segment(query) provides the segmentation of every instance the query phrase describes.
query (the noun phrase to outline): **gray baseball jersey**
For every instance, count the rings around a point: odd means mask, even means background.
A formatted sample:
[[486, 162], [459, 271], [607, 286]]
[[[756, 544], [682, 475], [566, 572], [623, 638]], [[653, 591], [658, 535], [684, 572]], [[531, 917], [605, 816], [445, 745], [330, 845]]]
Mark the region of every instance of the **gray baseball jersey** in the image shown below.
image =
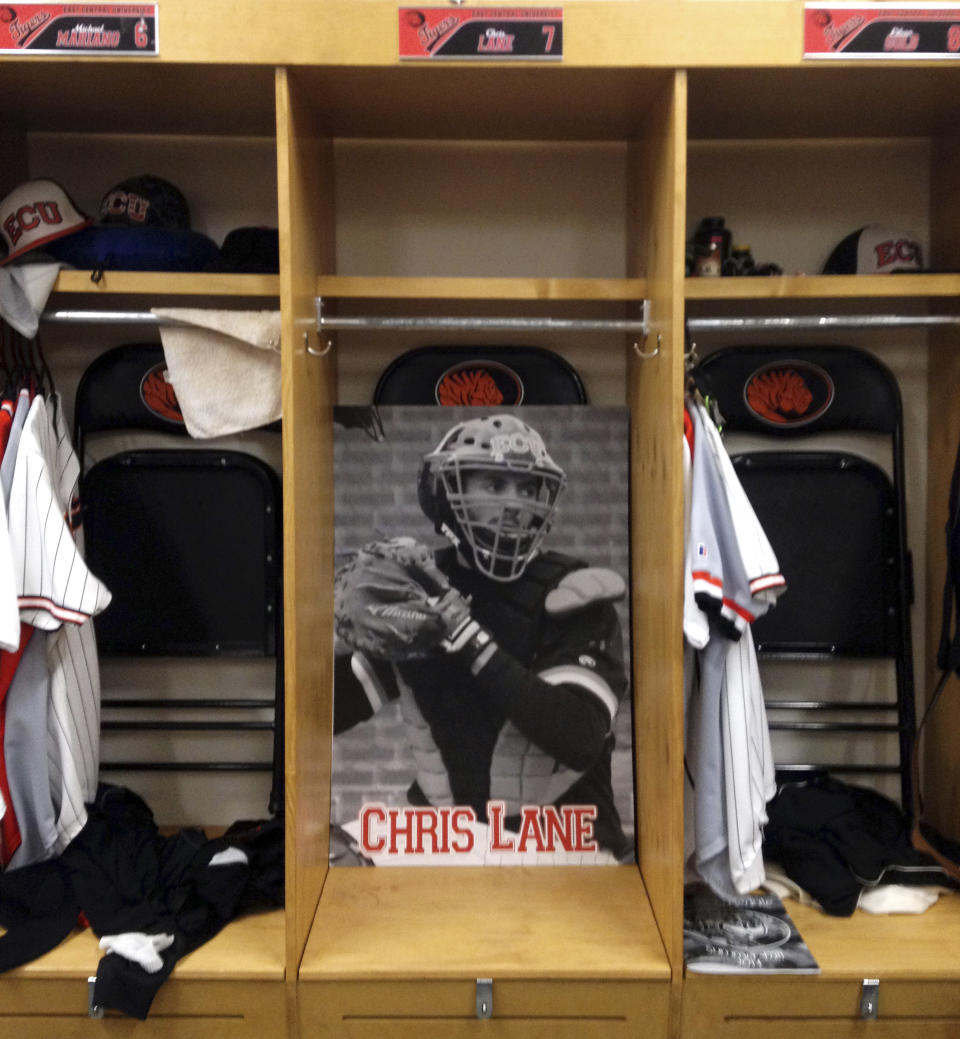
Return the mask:
[[44, 632], [35, 629], [21, 658], [6, 698], [6, 713], [3, 749], [12, 801], [21, 836], [21, 844], [13, 855], [7, 868], [14, 869], [47, 859], [54, 853], [56, 838], [55, 816], [51, 798], [46, 746], [46, 721], [49, 678], [47, 670]]
[[[79, 832], [86, 820], [85, 803], [94, 800], [99, 774], [100, 746], [100, 677], [96, 642], [92, 619], [79, 624], [65, 624], [47, 638], [47, 660], [50, 677], [50, 693], [47, 718], [48, 756], [50, 763], [51, 794], [57, 819], [57, 850], [61, 852]], [[80, 465], [64, 422], [62, 407], [54, 397], [48, 400], [48, 412], [56, 437], [56, 471], [58, 475], [58, 497], [71, 518], [75, 544], [82, 556], [83, 543], [77, 494]]]
[[694, 434], [685, 581], [694, 594], [685, 599], [684, 631], [697, 652], [697, 681], [689, 680], [686, 710], [687, 813], [692, 813], [693, 825], [688, 828], [688, 860], [696, 873], [722, 895], [735, 895], [762, 883], [761, 828], [766, 819], [765, 803], [775, 793], [772, 757], [759, 677], [749, 624], [771, 606], [785, 586], [776, 559], [732, 468], [715, 426], [700, 403], [689, 405]]

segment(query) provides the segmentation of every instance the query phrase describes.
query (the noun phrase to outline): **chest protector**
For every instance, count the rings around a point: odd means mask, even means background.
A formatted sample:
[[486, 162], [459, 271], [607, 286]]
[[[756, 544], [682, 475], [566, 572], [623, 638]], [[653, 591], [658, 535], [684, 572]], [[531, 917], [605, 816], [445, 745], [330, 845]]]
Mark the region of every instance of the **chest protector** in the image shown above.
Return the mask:
[[[457, 803], [473, 805], [481, 822], [485, 821], [485, 805], [488, 798], [506, 802], [508, 815], [517, 813], [522, 805], [552, 803], [583, 774], [566, 768], [537, 747], [509, 721], [499, 715], [476, 685], [476, 680], [454, 661], [433, 658], [396, 666], [402, 713], [417, 769], [417, 784], [431, 805], [444, 806]], [[550, 552], [533, 560], [522, 577], [511, 583], [495, 583], [472, 571], [452, 570], [452, 554], [440, 553], [438, 561], [464, 595], [470, 596], [472, 616], [491, 631], [500, 647], [526, 667], [533, 667], [544, 629], [546, 596], [564, 576], [582, 563]]]

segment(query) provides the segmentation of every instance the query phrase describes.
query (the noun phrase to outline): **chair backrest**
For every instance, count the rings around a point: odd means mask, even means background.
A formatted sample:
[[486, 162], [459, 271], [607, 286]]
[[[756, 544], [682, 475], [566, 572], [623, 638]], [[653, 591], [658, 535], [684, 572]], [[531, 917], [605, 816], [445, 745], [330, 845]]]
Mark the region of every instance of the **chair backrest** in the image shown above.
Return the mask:
[[[721, 349], [705, 358], [692, 375], [700, 391], [715, 398], [725, 433], [742, 434], [748, 448], [729, 447], [734, 467], [774, 550], [788, 586], [776, 607], [752, 624], [760, 659], [886, 658], [894, 664], [897, 697], [855, 702], [805, 687], [803, 697], [783, 700], [773, 696], [764, 675], [771, 729], [815, 734], [844, 733], [844, 740], [897, 733], [899, 764], [852, 764], [850, 760], [779, 765], [779, 771], [899, 772], [903, 808], [911, 806], [910, 757], [915, 726], [911, 628], [912, 576], [906, 535], [902, 404], [896, 377], [877, 358], [863, 350], [842, 346], [737, 346]], [[875, 440], [878, 436], [887, 443], [889, 464], [883, 465], [856, 451], [857, 440]], [[794, 720], [808, 710], [815, 721]], [[834, 446], [839, 433], [844, 447]], [[882, 720], [893, 712], [896, 722]], [[779, 720], [783, 710], [791, 720]]]
[[[282, 527], [280, 478], [270, 464], [248, 452], [209, 446], [188, 437], [172, 386], [166, 380], [163, 350], [159, 344], [135, 343], [110, 349], [91, 362], [78, 384], [75, 409], [75, 440], [82, 467], [81, 496], [85, 553], [89, 566], [111, 590], [112, 602], [95, 620], [98, 650], [104, 656], [155, 657], [277, 657], [270, 699], [241, 700], [192, 690], [165, 700], [103, 700], [103, 706], [143, 713], [171, 706], [190, 709], [191, 721], [157, 722], [155, 715], [133, 721], [103, 721], [104, 730], [153, 732], [157, 730], [274, 730], [274, 747], [270, 762], [187, 761], [175, 752], [169, 760], [112, 762], [103, 766], [116, 769], [273, 770], [272, 812], [282, 808]], [[99, 461], [85, 463], [93, 436], [110, 432], [124, 443], [128, 434], [148, 435], [151, 446], [105, 450], [98, 444]], [[253, 712], [254, 720], [238, 719], [236, 711]]]
[[731, 455], [735, 470], [776, 553], [782, 571], [787, 577], [787, 592], [770, 611], [754, 621], [753, 628], [758, 654], [796, 653], [810, 655], [895, 657], [900, 651], [899, 623], [900, 607], [898, 580], [900, 562], [896, 547], [895, 496], [893, 486], [880, 467], [867, 460], [842, 452], [759, 452]]
[[382, 373], [375, 388], [373, 404], [480, 406], [558, 404], [584, 404], [587, 399], [585, 388], [576, 369], [560, 355], [547, 349], [529, 346], [427, 346], [413, 349], [396, 358]]
[[279, 581], [279, 485], [275, 473], [264, 463], [241, 452], [160, 448], [123, 452], [96, 463], [83, 479], [84, 523], [87, 563], [112, 592], [112, 603], [95, 621], [101, 653], [136, 655], [274, 655], [276, 648], [275, 624]]
[[793, 347], [739, 346], [725, 348], [706, 357], [697, 368], [701, 388], [717, 396], [726, 429], [762, 433], [777, 438], [841, 431], [868, 431], [897, 436], [902, 426], [902, 402], [896, 378], [876, 357], [861, 349], [843, 346]]

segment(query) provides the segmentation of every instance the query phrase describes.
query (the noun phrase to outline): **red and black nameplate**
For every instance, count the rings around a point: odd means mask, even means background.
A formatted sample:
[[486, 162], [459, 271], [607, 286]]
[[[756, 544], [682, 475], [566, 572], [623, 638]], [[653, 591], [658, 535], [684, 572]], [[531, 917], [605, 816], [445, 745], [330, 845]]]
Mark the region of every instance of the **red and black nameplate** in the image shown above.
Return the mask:
[[879, 59], [939, 58], [952, 59], [960, 58], [960, 6], [943, 3], [918, 3], [905, 7], [898, 7], [889, 3], [875, 4], [814, 2], [806, 4], [804, 18], [804, 58]]
[[0, 53], [28, 53], [32, 55], [83, 56], [149, 56], [158, 54], [157, 23], [157, 4], [84, 3], [78, 4], [0, 4]]
[[399, 58], [404, 59], [504, 60], [515, 59], [561, 60], [563, 45], [563, 8], [464, 8], [400, 7], [399, 12]]

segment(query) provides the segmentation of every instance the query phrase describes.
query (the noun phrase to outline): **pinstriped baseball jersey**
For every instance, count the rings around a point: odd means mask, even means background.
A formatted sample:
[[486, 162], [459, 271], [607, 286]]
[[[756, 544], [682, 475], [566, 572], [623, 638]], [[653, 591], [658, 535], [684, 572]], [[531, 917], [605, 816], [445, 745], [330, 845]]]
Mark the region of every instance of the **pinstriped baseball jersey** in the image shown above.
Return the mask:
[[689, 831], [695, 846], [687, 849], [696, 873], [724, 897], [742, 893], [762, 882], [761, 828], [766, 819], [765, 804], [775, 792], [772, 755], [750, 622], [771, 607], [785, 586], [776, 559], [732, 468], [715, 427], [700, 403], [690, 405], [694, 439], [687, 563], [696, 592], [695, 603], [685, 605], [684, 631], [702, 632], [704, 618], [708, 625], [708, 639], [698, 655], [699, 681], [690, 683], [686, 751], [688, 812], [693, 811], [694, 825]]
[[76, 546], [57, 494], [55, 435], [51, 428], [44, 399], [38, 396], [31, 404], [21, 437], [10, 500], [11, 541], [18, 584], [18, 595], [22, 619], [45, 631], [57, 630], [64, 622], [81, 623], [105, 608], [110, 602], [110, 592], [87, 568]]
[[[61, 852], [81, 830], [87, 818], [85, 803], [95, 799], [99, 769], [100, 709], [100, 677], [96, 642], [92, 620], [79, 625], [65, 624], [47, 638], [47, 661], [51, 682], [47, 718], [47, 751], [50, 774], [50, 790], [56, 815], [57, 851]], [[84, 553], [77, 494], [80, 465], [65, 425], [59, 400], [51, 397], [48, 401], [48, 414], [56, 436], [56, 464], [58, 498], [70, 515], [74, 539], [79, 552]]]
[[87, 569], [70, 528], [72, 488], [77, 482], [77, 463], [63, 425], [59, 402], [38, 397], [30, 404], [20, 437], [10, 494], [11, 540], [16, 571], [21, 617], [39, 628], [32, 641], [38, 642], [38, 666], [31, 672], [36, 683], [30, 702], [41, 709], [4, 736], [5, 756], [11, 755], [11, 739], [18, 740], [17, 752], [30, 745], [29, 762], [40, 762], [39, 775], [31, 775], [22, 801], [29, 813], [30, 838], [13, 864], [24, 865], [62, 849], [82, 827], [86, 817], [83, 801], [93, 794], [99, 754], [99, 680], [90, 681], [90, 659], [95, 660], [92, 630], [78, 631], [82, 623], [109, 603], [109, 592]]

